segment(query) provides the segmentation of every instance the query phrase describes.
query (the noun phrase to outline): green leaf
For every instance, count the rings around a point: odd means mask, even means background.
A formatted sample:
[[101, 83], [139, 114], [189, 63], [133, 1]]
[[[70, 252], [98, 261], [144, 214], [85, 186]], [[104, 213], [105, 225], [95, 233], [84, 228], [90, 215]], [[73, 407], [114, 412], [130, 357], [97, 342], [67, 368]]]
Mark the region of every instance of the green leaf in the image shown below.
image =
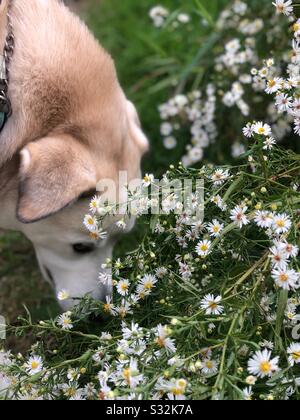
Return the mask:
[[282, 329], [284, 318], [284, 316], [288, 301], [288, 291], [286, 290], [281, 290], [279, 294], [278, 301], [277, 313], [276, 324], [276, 347], [277, 351], [280, 349], [281, 345], [281, 337], [280, 337]]
[[214, 22], [213, 18], [206, 8], [204, 6], [201, 1], [202, 0], [194, 0], [200, 14], [211, 26], [214, 26]]

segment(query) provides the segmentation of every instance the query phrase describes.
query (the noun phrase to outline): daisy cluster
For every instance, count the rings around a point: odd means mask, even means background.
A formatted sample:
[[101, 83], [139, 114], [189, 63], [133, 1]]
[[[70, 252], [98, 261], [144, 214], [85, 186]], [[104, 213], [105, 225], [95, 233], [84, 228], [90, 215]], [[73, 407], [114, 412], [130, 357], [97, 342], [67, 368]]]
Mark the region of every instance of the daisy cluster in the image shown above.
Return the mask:
[[149, 15], [155, 27], [159, 28], [163, 27], [166, 23], [169, 18], [173, 28], [177, 28], [180, 25], [185, 25], [189, 23], [190, 21], [190, 15], [187, 13], [178, 12], [176, 15], [170, 18], [170, 10], [160, 5], [154, 7], [150, 10]]
[[[292, 116], [296, 117], [298, 100], [296, 90], [299, 67], [297, 62], [298, 52], [298, 32], [299, 20], [294, 25], [295, 39], [293, 45], [294, 52], [289, 70], [289, 77], [284, 88], [280, 84], [283, 79], [275, 77], [276, 72], [281, 71], [280, 66], [274, 67], [274, 58], [264, 61], [263, 69], [257, 70], [263, 61], [262, 44], [265, 51], [276, 50], [276, 61], [286, 61], [288, 56], [286, 31], [281, 30], [283, 25], [279, 13], [275, 15], [271, 0], [265, 0], [263, 7], [259, 6], [259, 11], [256, 3], [234, 0], [223, 11], [215, 23], [215, 32], [211, 38], [200, 41], [211, 43], [209, 59], [206, 54], [195, 60], [197, 68], [184, 83], [179, 79], [174, 81], [177, 93], [158, 107], [162, 122], [160, 132], [165, 149], [182, 148], [182, 142], [186, 139], [186, 152], [181, 159], [184, 165], [193, 166], [211, 154], [215, 160], [214, 150], [222, 148], [215, 140], [220, 132], [231, 141], [231, 156], [238, 159], [245, 151], [245, 144], [240, 137], [240, 132], [247, 119], [253, 117], [266, 118], [278, 140], [284, 140], [291, 132]], [[272, 92], [279, 91], [276, 103], [281, 113], [277, 113], [274, 103], [265, 94], [267, 78], [271, 78], [271, 84], [276, 83]], [[293, 8], [290, 2], [274, 2], [277, 9], [291, 18]], [[207, 74], [199, 79], [198, 69], [203, 67], [207, 70]], [[295, 121], [295, 132], [300, 131], [298, 117]], [[292, 88], [295, 93], [294, 98], [290, 97]], [[204, 26], [203, 17], [199, 24]], [[189, 86], [198, 87], [192, 91]], [[194, 18], [191, 24], [196, 25]], [[235, 117], [238, 110], [239, 118]]]
[[209, 84], [206, 89], [205, 95], [200, 91], [194, 91], [186, 95], [177, 95], [164, 104], [159, 107], [160, 116], [162, 121], [160, 131], [163, 138], [163, 143], [166, 149], [172, 149], [177, 147], [177, 139], [182, 136], [182, 121], [188, 128], [191, 139], [191, 145], [187, 145], [187, 153], [182, 157], [182, 161], [185, 166], [191, 166], [203, 159], [204, 149], [215, 142], [217, 136], [216, 115], [216, 90], [213, 84]]
[[[296, 335], [299, 318], [300, 298], [299, 249], [299, 183], [299, 156], [279, 148], [276, 144], [265, 150], [265, 141], [273, 136], [270, 126], [262, 122], [254, 122], [245, 127], [252, 159], [239, 167], [224, 167], [204, 166], [199, 170], [186, 168], [182, 165], [170, 168], [164, 177], [165, 182], [180, 178], [196, 179], [201, 176], [205, 182], [205, 218], [199, 218], [188, 213], [178, 214], [179, 195], [169, 199], [168, 211], [160, 215], [139, 216], [147, 219], [150, 229], [137, 250], [121, 259], [107, 261], [98, 282], [113, 285], [114, 293], [102, 302], [98, 302], [87, 296], [71, 311], [61, 315], [56, 320], [43, 322], [35, 326], [29, 318], [16, 332], [37, 331], [38, 341], [26, 356], [1, 352], [0, 398], [21, 399], [113, 400], [124, 399], [165, 399], [174, 400], [203, 398], [216, 399], [296, 399], [300, 380], [300, 345]], [[91, 315], [104, 317], [105, 322], [91, 327], [88, 320]], [[155, 178], [148, 174], [144, 181], [144, 188], [150, 188]], [[202, 204], [196, 193], [190, 200], [194, 208]], [[91, 206], [92, 215], [101, 230], [101, 218]], [[68, 291], [62, 289], [58, 296], [60, 300], [69, 299]], [[158, 198], [166, 200], [158, 191]]]
[[293, 14], [294, 10], [292, 1], [283, 1], [279, 0], [273, 3], [277, 10], [278, 14], [282, 14], [288, 17], [288, 21], [292, 26], [294, 36], [292, 42], [292, 51], [286, 71], [288, 76], [284, 77], [281, 76], [282, 69], [276, 67], [273, 59], [271, 59], [266, 61], [264, 67], [258, 70], [254, 68], [252, 72], [254, 79], [259, 77], [261, 86], [263, 87], [266, 93], [270, 95], [275, 94], [275, 106], [279, 115], [286, 114], [287, 116], [287, 121], [294, 124], [294, 132], [298, 135], [300, 135], [300, 102], [299, 98], [300, 68], [299, 66], [300, 62], [300, 20]]

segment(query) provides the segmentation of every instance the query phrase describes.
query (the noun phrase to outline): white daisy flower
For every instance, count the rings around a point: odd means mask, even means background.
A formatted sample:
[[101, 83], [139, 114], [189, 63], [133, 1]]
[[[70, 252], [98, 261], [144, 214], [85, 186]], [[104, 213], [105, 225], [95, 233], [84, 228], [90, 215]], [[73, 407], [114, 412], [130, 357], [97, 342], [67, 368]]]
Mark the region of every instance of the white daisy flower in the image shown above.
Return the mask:
[[238, 225], [240, 229], [245, 225], [249, 224], [250, 222], [246, 215], [246, 213], [248, 209], [248, 207], [244, 206], [245, 207], [240, 206], [236, 206], [230, 213], [231, 215], [230, 219]]
[[272, 3], [276, 8], [277, 13], [283, 14], [287, 16], [291, 15], [293, 12], [293, 1], [291, 0], [274, 0], [276, 1]]
[[153, 183], [155, 179], [153, 174], [146, 174], [143, 179], [142, 184], [144, 188], [148, 187]]
[[281, 249], [275, 246], [274, 246], [270, 249], [271, 255], [270, 253], [270, 258], [274, 267], [281, 269], [286, 269], [289, 261], [289, 258], [287, 254], [284, 250], [285, 249]]
[[57, 299], [60, 301], [64, 301], [69, 299], [70, 297], [70, 295], [68, 291], [64, 289], [60, 291], [59, 291], [57, 295]]
[[264, 122], [259, 122], [254, 125], [254, 132], [257, 134], [262, 135], [268, 137], [272, 134], [272, 132], [271, 127], [267, 124], [262, 123]]
[[110, 296], [106, 296], [106, 301], [103, 305], [103, 309], [105, 313], [108, 313], [114, 316], [115, 314], [116, 316], [116, 307], [113, 305], [112, 301], [112, 297]]
[[74, 327], [73, 326], [71, 318], [71, 314], [70, 311], [59, 316], [57, 323], [62, 329], [66, 330], [70, 330]]
[[159, 324], [156, 329], [156, 342], [160, 348], [164, 348], [165, 349], [167, 353], [176, 353], [176, 348], [174, 340], [173, 340], [168, 337], [169, 333], [167, 327], [160, 324]]
[[225, 211], [227, 209], [227, 205], [225, 204], [224, 204], [223, 200], [220, 195], [216, 195], [218, 196], [213, 196], [210, 201], [213, 203], [223, 211]]
[[185, 400], [185, 396], [186, 388], [188, 384], [186, 380], [184, 379], [180, 379], [178, 380], [174, 378], [168, 381], [160, 377], [156, 384], [156, 388], [159, 392], [161, 394], [166, 394], [170, 401], [171, 400]]
[[220, 304], [222, 300], [221, 296], [214, 297], [213, 295], [209, 294], [208, 293], [200, 303], [201, 309], [205, 310], [206, 315], [219, 315], [223, 313], [224, 311], [224, 307]]
[[300, 343], [292, 343], [287, 350], [287, 352], [289, 356], [289, 361], [291, 366], [293, 366], [296, 364], [300, 364]]
[[144, 375], [140, 373], [138, 368], [138, 364], [136, 360], [132, 358], [130, 362], [129, 366], [120, 366], [121, 371], [121, 375], [127, 385], [132, 389], [137, 387], [144, 379]]
[[294, 258], [298, 256], [299, 252], [299, 247], [295, 245], [285, 242], [283, 242], [275, 241], [276, 247], [282, 250], [287, 254], [288, 258]]
[[210, 234], [210, 236], [215, 237], [219, 237], [221, 233], [224, 228], [224, 224], [220, 223], [218, 220], [214, 219], [211, 223], [208, 224], [207, 229]]
[[145, 275], [139, 282], [137, 289], [137, 292], [140, 296], [140, 294], [144, 294], [148, 295], [152, 290], [157, 282], [158, 281], [156, 277], [152, 275]]
[[121, 306], [116, 307], [117, 315], [123, 319], [129, 314], [132, 314], [133, 312], [132, 308], [132, 304], [124, 300], [123, 299]]
[[287, 269], [276, 269], [272, 271], [272, 277], [277, 285], [285, 290], [287, 290], [294, 289], [299, 287], [298, 280], [299, 282], [299, 273], [298, 273], [294, 270], [290, 270], [286, 268]]
[[266, 150], [270, 150], [272, 149], [275, 144], [276, 146], [276, 140], [272, 137], [268, 137], [264, 142], [264, 144], [263, 149]]
[[27, 372], [30, 376], [32, 376], [42, 371], [43, 369], [43, 362], [41, 357], [39, 356], [32, 356], [32, 358], [31, 356], [26, 364], [25, 363], [25, 368]]
[[204, 240], [200, 242], [199, 242], [197, 246], [196, 247], [196, 251], [199, 256], [204, 257], [208, 256], [210, 254], [211, 250], [211, 248], [212, 242], [208, 240]]
[[124, 230], [126, 229], [127, 225], [124, 219], [122, 219], [118, 221], [117, 220], [116, 225], [119, 229]]
[[112, 283], [112, 275], [105, 272], [100, 272], [99, 277], [99, 281], [100, 285], [105, 285], [105, 286], [113, 284]]
[[247, 401], [251, 401], [253, 398], [253, 394], [252, 387], [248, 387], [243, 390], [244, 400]]
[[164, 137], [163, 143], [165, 148], [169, 150], [173, 150], [172, 149], [176, 148], [177, 145], [177, 141], [175, 137], [173, 136], [169, 136], [165, 138]]
[[211, 178], [215, 186], [219, 186], [223, 184], [225, 181], [229, 179], [230, 175], [229, 171], [227, 170], [218, 169], [212, 174]]
[[107, 238], [108, 234], [109, 233], [105, 231], [101, 228], [99, 228], [95, 227], [95, 230], [92, 231], [91, 230], [89, 235], [92, 240], [96, 242], [101, 240], [105, 240]]
[[190, 16], [188, 14], [184, 13], [180, 13], [177, 17], [178, 21], [181, 23], [185, 24], [190, 22]]
[[291, 97], [284, 93], [279, 93], [278, 95], [277, 93], [275, 105], [277, 106], [278, 110], [279, 113], [283, 113], [288, 111], [291, 109], [292, 105], [292, 101], [293, 101], [292, 97]]
[[250, 123], [248, 123], [243, 129], [243, 133], [245, 137], [249, 138], [253, 137], [254, 131], [254, 125]]
[[267, 82], [267, 86], [266, 90], [265, 90], [267, 94], [272, 94], [278, 92], [281, 88], [282, 90], [283, 80], [282, 78], [275, 78], [273, 79], [269, 79]]
[[294, 130], [295, 134], [296, 134], [300, 135], [300, 118], [296, 118], [294, 122]]
[[87, 215], [86, 215], [83, 222], [86, 228], [91, 232], [95, 232], [98, 228], [98, 224], [97, 219], [96, 217], [89, 214]]
[[248, 365], [248, 370], [251, 374], [260, 378], [271, 377], [279, 370], [278, 364], [279, 362], [279, 356], [271, 359], [272, 353], [266, 349], [262, 351], [257, 351], [253, 357], [249, 360]]
[[289, 232], [290, 228], [291, 230], [292, 223], [289, 217], [286, 213], [281, 214], [275, 215], [274, 214], [273, 220], [272, 227], [276, 234], [283, 234]]
[[120, 281], [119, 281], [117, 285], [117, 289], [118, 293], [122, 296], [126, 296], [127, 295], [129, 291], [130, 283], [128, 280], [124, 279]]
[[210, 359], [211, 358], [207, 358], [205, 359], [204, 359], [202, 364], [202, 368], [201, 370], [203, 374], [208, 376], [213, 375], [215, 375], [218, 371], [218, 365], [219, 365], [218, 361]]
[[122, 325], [122, 329], [123, 339], [126, 340], [139, 339], [143, 338], [144, 334], [143, 333], [143, 329], [139, 327], [140, 326], [136, 323], [132, 322], [131, 324], [131, 328], [128, 328], [126, 324], [124, 322]]
[[272, 226], [273, 222], [273, 214], [267, 211], [257, 211], [255, 214], [254, 222], [261, 228], [268, 229]]
[[101, 205], [101, 197], [97, 195], [95, 195], [91, 201], [90, 204], [90, 209], [91, 213], [95, 214], [96, 212], [97, 214], [98, 209]]

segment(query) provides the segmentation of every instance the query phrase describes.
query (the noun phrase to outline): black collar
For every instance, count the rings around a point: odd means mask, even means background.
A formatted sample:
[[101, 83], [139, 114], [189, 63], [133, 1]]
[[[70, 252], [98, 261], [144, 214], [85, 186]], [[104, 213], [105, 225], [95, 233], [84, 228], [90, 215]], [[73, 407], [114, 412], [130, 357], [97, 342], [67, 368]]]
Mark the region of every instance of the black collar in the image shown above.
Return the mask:
[[9, 67], [11, 59], [13, 55], [15, 43], [14, 38], [13, 30], [10, 13], [12, 0], [9, 3], [7, 15], [7, 34], [4, 48], [3, 55], [0, 59], [0, 132], [2, 131], [8, 119], [12, 113], [12, 108], [8, 93], [9, 81]]

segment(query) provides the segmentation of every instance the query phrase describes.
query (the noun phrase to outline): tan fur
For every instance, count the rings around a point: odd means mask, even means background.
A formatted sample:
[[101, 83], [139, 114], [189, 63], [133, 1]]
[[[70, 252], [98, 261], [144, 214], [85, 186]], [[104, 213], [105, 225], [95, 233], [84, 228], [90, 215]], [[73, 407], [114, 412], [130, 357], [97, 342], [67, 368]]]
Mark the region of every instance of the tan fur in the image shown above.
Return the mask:
[[[145, 150], [146, 144], [139, 144], [131, 134], [127, 101], [119, 85], [112, 59], [101, 47], [87, 29], [85, 25], [62, 4], [56, 0], [14, 0], [11, 13], [16, 42], [15, 52], [11, 65], [11, 77], [9, 93], [11, 98], [14, 113], [0, 136], [1, 151], [0, 160], [0, 167], [19, 150], [30, 142], [40, 142], [43, 137], [43, 147], [38, 148], [44, 153], [43, 166], [47, 165], [45, 157], [49, 151], [49, 158], [51, 162], [51, 141], [61, 143], [56, 152], [60, 153], [61, 171], [57, 170], [51, 174], [60, 178], [60, 173], [65, 172], [63, 163], [65, 155], [66, 166], [70, 157], [76, 154], [76, 150], [70, 153], [69, 139], [73, 137], [72, 147], [81, 153], [82, 143], [86, 146], [86, 164], [90, 165], [89, 170], [94, 173], [95, 181], [104, 178], [113, 177], [116, 170], [129, 170], [134, 177], [137, 172], [141, 153]], [[39, 213], [35, 219], [45, 216], [45, 211], [39, 208]], [[74, 195], [67, 198], [74, 199], [78, 191], [74, 191]], [[44, 141], [48, 135], [50, 141]]]
[[[40, 242], [40, 231], [45, 236], [49, 231], [58, 232], [62, 225], [74, 237], [75, 224], [80, 224], [80, 238], [83, 239], [82, 218], [89, 202], [75, 202], [80, 194], [95, 187], [98, 181], [108, 178], [118, 182], [118, 171], [127, 171], [129, 181], [140, 175], [140, 160], [149, 145], [141, 130], [137, 114], [133, 105], [128, 102], [119, 84], [113, 60], [102, 48], [84, 24], [58, 0], [13, 0], [11, 14], [15, 38], [15, 51], [10, 66], [9, 94], [13, 109], [13, 114], [0, 135], [0, 198], [3, 203], [0, 213], [0, 226], [22, 230], [35, 244]], [[6, 31], [5, 11], [8, 0], [3, 0], [0, 9], [0, 41], [4, 42]], [[45, 218], [50, 219], [28, 226], [23, 225]]]

